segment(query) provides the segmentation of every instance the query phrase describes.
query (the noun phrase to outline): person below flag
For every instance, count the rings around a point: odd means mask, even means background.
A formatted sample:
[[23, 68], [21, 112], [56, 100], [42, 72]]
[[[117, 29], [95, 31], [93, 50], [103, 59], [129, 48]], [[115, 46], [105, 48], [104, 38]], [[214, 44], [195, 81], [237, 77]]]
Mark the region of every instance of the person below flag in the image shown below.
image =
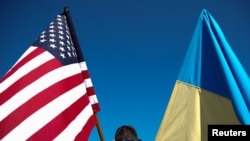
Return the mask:
[[0, 140], [55, 140], [88, 140], [91, 131], [96, 124], [96, 120], [94, 114], [100, 110], [100, 108], [85, 61], [81, 54], [80, 47], [75, 46], [73, 41], [67, 20], [68, 17], [64, 13], [56, 16], [55, 20], [52, 21], [49, 26], [26, 51], [0, 81], [0, 121]]

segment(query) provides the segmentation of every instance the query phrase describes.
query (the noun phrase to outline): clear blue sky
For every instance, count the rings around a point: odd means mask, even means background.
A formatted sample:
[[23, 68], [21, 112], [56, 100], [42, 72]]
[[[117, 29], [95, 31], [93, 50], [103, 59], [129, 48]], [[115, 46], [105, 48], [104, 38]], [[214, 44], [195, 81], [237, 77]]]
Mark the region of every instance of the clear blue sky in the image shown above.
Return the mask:
[[[115, 129], [124, 124], [132, 125], [136, 128], [140, 138], [144, 141], [153, 141], [156, 135], [165, 111], [171, 93], [176, 80], [195, 27], [202, 9], [205, 8], [212, 14], [220, 26], [232, 48], [248, 74], [250, 76], [250, 65], [249, 61], [250, 49], [250, 1], [246, 0], [67, 0], [42, 0], [40, 1], [28, 0], [22, 2], [17, 0], [11, 0], [7, 1], [1, 1], [0, 16], [0, 39], [1, 43], [0, 62], [0, 77], [2, 77], [36, 38], [48, 25], [55, 16], [63, 11], [64, 6], [69, 6], [71, 14], [73, 20], [80, 44], [82, 48], [97, 95], [102, 110], [98, 114], [106, 141], [113, 140]], [[89, 141], [98, 141], [99, 137], [96, 128], [93, 128]]]

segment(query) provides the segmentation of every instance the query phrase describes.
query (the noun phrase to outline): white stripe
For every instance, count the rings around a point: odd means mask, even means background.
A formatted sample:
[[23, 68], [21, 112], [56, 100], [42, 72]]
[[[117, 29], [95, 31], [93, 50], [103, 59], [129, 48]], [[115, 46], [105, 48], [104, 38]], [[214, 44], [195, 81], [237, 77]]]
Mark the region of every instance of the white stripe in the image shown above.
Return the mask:
[[92, 87], [93, 87], [93, 86], [92, 82], [90, 78], [86, 78], [88, 79], [84, 79], [86, 80], [84, 81], [87, 88]]
[[97, 104], [98, 102], [97, 96], [95, 95], [91, 95], [93, 96], [89, 96], [90, 103], [93, 104]]
[[93, 115], [93, 111], [90, 102], [84, 109], [76, 118], [75, 120], [71, 122], [67, 128], [54, 139], [56, 141], [62, 141], [64, 140], [69, 141], [73, 141], [77, 134], [81, 131], [83, 127], [87, 122], [89, 118]]
[[30, 136], [36, 132], [46, 124], [56, 117], [59, 114], [85, 94], [86, 92], [83, 91], [84, 86], [85, 85], [81, 84], [65, 93], [40, 109], [32, 115], [25, 120], [8, 134], [2, 139], [8, 141], [21, 140], [25, 140], [30, 137]]
[[88, 70], [87, 67], [85, 60], [84, 62], [80, 62], [79, 64], [80, 66], [82, 71]]
[[28, 73], [41, 65], [54, 58], [50, 53], [46, 52], [43, 53], [37, 56], [33, 59], [28, 62], [21, 67], [13, 74], [4, 81], [1, 83], [0, 92], [1, 93], [14, 83], [19, 79]]
[[0, 120], [4, 119], [5, 117], [21, 105], [27, 101], [38, 93], [42, 91], [52, 85], [62, 80], [63, 79], [81, 72], [78, 64], [71, 64], [73, 65], [69, 65], [62, 67], [61, 67], [46, 74], [35, 81], [20, 91], [14, 96], [4, 103], [0, 108]]

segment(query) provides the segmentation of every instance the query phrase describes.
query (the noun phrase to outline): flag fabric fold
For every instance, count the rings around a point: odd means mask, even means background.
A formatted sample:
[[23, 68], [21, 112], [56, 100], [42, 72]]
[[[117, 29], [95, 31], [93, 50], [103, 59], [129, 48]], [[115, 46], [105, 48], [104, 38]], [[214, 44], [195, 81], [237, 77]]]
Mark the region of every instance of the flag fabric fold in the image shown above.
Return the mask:
[[0, 140], [87, 140], [91, 131], [97, 122], [93, 114], [99, 111], [100, 109], [99, 105], [90, 76], [87, 67], [85, 60], [78, 57], [80, 55], [72, 41], [72, 38], [66, 18], [65, 14], [60, 14], [51, 22], [46, 30], [41, 33], [41, 34], [4, 76], [0, 82], [0, 121]]
[[250, 81], [248, 76], [241, 64], [232, 50], [223, 33], [213, 16], [205, 8], [201, 13], [197, 24], [185, 58], [177, 80], [176, 82], [170, 99], [164, 116], [156, 137], [156, 141], [174, 140], [207, 141], [207, 125], [212, 124], [250, 124]]

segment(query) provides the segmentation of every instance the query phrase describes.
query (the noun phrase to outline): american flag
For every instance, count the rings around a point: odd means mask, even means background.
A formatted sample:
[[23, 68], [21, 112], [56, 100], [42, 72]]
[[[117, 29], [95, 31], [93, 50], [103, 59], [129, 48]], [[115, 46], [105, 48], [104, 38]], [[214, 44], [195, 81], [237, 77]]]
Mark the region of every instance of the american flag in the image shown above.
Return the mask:
[[44, 141], [51, 140], [81, 140], [86, 141], [96, 123], [94, 113], [100, 110], [98, 101], [87, 68], [86, 63], [79, 53], [73, 43], [66, 17], [64, 14], [60, 14], [52, 21], [48, 27], [25, 52], [13, 66], [4, 76], [0, 82], [0, 140], [16, 141], [17, 140], [40, 140]]

